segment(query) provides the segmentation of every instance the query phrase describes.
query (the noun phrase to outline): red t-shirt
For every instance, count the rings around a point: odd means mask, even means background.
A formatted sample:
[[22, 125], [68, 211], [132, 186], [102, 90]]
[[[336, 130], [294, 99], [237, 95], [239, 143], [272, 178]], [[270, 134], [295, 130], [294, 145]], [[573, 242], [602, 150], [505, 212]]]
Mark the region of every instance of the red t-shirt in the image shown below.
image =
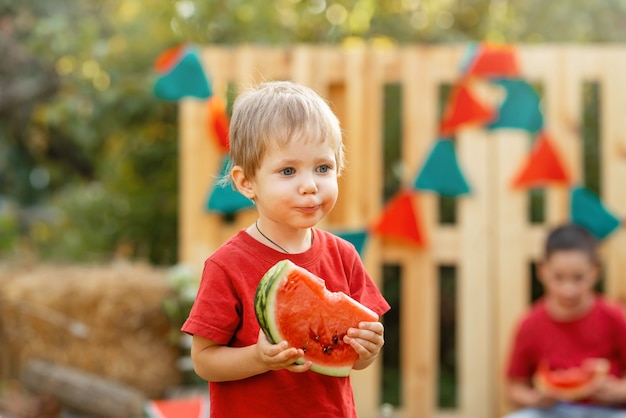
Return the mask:
[[604, 358], [610, 361], [610, 374], [622, 378], [626, 371], [626, 321], [622, 310], [597, 296], [591, 309], [586, 315], [573, 321], [561, 322], [553, 319], [547, 311], [543, 299], [539, 300], [521, 321], [515, 336], [506, 373], [509, 379], [531, 379], [540, 361], [547, 361], [551, 369], [560, 369], [580, 366], [583, 360], [590, 358]]
[[[325, 231], [313, 229], [314, 237], [312, 246], [308, 251], [298, 254], [283, 254], [257, 241], [243, 230], [229, 240], [206, 260], [201, 282], [196, 299], [189, 316], [181, 329], [185, 332], [211, 340], [220, 344], [236, 347], [248, 346], [256, 343], [259, 331], [253, 301], [258, 282], [266, 271], [276, 263], [286, 258], [325, 280], [327, 288], [332, 291], [342, 291], [382, 316], [390, 308], [364, 268], [359, 256], [353, 245]], [[294, 373], [284, 370], [268, 372], [245, 379], [227, 382], [210, 382], [210, 418], [243, 418], [266, 417], [281, 418], [306, 417], [349, 418], [356, 417], [352, 388], [349, 377], [341, 378], [325, 376], [314, 372]]]

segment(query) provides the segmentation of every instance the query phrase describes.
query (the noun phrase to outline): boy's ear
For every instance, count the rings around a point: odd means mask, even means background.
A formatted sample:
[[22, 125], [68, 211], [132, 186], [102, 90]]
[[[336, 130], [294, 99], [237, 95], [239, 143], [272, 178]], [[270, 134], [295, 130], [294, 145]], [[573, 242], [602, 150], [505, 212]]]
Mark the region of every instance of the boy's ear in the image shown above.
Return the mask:
[[598, 281], [599, 280], [602, 273], [602, 267], [600, 262], [598, 261], [594, 261], [593, 266], [593, 273], [595, 277], [596, 281]]
[[536, 267], [536, 272], [537, 278], [541, 284], [544, 282], [544, 278], [546, 274], [547, 264], [545, 259], [541, 259], [537, 264]]
[[231, 173], [231, 177], [233, 182], [235, 186], [239, 192], [250, 200], [254, 200], [255, 195], [252, 183], [245, 175], [242, 166], [233, 166]]

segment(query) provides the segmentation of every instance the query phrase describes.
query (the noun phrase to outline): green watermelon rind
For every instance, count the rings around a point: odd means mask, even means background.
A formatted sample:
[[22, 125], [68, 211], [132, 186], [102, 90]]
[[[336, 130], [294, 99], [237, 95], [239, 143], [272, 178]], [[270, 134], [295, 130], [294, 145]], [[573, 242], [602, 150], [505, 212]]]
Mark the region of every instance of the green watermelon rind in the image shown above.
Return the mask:
[[[305, 271], [289, 260], [285, 259], [277, 263], [267, 271], [260, 281], [258, 285], [254, 300], [256, 316], [260, 326], [271, 343], [276, 344], [285, 340], [276, 327], [276, 322], [273, 309], [267, 308], [274, 306], [277, 293], [275, 289], [286, 279], [286, 273], [292, 269], [300, 269]], [[310, 370], [324, 375], [336, 377], [347, 377], [352, 369], [352, 365], [342, 366], [326, 366], [313, 363]], [[301, 358], [296, 361], [297, 364], [304, 364], [305, 358]]]
[[255, 312], [260, 326], [263, 330], [269, 341], [276, 344], [284, 340], [276, 327], [272, 326], [275, 322], [275, 318], [273, 310], [266, 309], [269, 306], [273, 306], [275, 302], [276, 294], [273, 290], [280, 282], [285, 272], [289, 267], [288, 260], [283, 260], [275, 265], [269, 270], [265, 274], [259, 283], [255, 296]]

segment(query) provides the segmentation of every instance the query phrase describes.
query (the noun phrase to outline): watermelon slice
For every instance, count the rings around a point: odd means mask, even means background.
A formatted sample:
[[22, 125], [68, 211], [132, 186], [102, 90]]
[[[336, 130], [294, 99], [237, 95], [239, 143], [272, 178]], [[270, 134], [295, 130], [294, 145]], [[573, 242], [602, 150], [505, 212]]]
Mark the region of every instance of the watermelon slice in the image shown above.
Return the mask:
[[558, 369], [552, 370], [546, 362], [542, 362], [539, 366], [534, 376], [534, 385], [540, 391], [561, 400], [570, 401], [574, 401], [582, 399], [586, 397], [592, 385], [596, 383], [598, 379], [604, 379], [609, 370], [610, 364], [607, 359], [597, 358], [591, 358], [584, 361], [580, 367], [575, 367], [564, 369]]
[[358, 358], [356, 351], [342, 340], [350, 327], [356, 328], [361, 321], [376, 322], [379, 318], [377, 314], [342, 292], [332, 292], [326, 289], [324, 280], [288, 260], [282, 260], [267, 271], [258, 285], [255, 297], [255, 311], [260, 326], [270, 341], [275, 344], [286, 340], [291, 346], [304, 349], [304, 357], [298, 360], [299, 365], [307, 361], [312, 361], [311, 370], [321, 374], [332, 376], [347, 376]]

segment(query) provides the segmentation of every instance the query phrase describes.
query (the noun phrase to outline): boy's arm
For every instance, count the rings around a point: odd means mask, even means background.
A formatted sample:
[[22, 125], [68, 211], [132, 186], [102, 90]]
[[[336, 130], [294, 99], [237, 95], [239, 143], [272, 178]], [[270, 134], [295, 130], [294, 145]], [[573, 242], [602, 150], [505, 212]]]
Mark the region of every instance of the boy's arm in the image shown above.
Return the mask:
[[287, 369], [294, 372], [301, 372], [310, 369], [310, 362], [300, 365], [294, 364], [297, 359], [303, 356], [303, 351], [292, 347], [290, 348], [284, 343], [274, 345], [269, 342], [261, 330], [257, 343], [246, 347], [232, 347], [220, 345], [215, 342], [196, 335], [192, 338], [191, 356], [196, 374], [205, 380], [215, 382], [239, 380], [263, 373], [270, 370]]
[[509, 400], [515, 405], [519, 407], [548, 407], [555, 403], [555, 399], [541, 393], [525, 380], [512, 380], [508, 382], [508, 386], [507, 388]]

